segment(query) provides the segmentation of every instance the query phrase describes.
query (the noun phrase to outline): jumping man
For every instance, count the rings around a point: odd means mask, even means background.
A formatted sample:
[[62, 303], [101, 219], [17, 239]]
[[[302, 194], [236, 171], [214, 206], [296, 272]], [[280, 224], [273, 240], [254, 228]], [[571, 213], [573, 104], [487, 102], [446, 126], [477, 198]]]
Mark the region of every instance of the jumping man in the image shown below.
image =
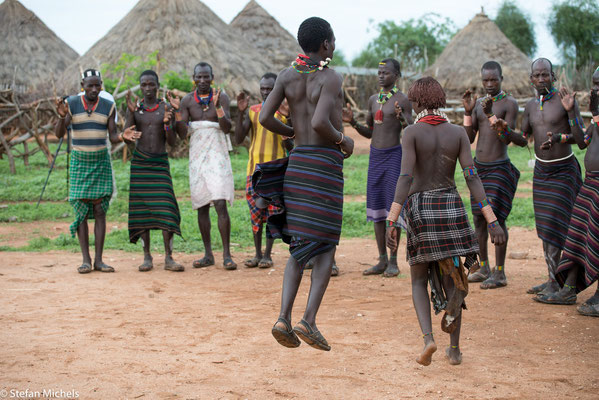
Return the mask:
[[[300, 54], [292, 66], [281, 72], [262, 109], [259, 121], [266, 129], [287, 137], [295, 137], [296, 146], [286, 162], [276, 161], [259, 165], [256, 174], [261, 171], [262, 177], [258, 177], [255, 188], [260, 195], [283, 204], [286, 214], [279, 215], [279, 226], [273, 226], [272, 233], [281, 232], [283, 239], [290, 244], [290, 256], [285, 270], [279, 318], [272, 329], [272, 334], [281, 345], [288, 347], [297, 347], [300, 343], [297, 336], [313, 347], [327, 351], [331, 348], [316, 326], [316, 315], [329, 282], [336, 247], [341, 231], [343, 200], [343, 159], [350, 156], [353, 150], [353, 141], [341, 132], [343, 97], [341, 76], [327, 66], [335, 51], [335, 37], [329, 23], [321, 18], [313, 17], [303, 21], [298, 30], [298, 41], [305, 54]], [[300, 322], [291, 330], [291, 311], [301, 280], [304, 266], [312, 257], [315, 261], [311, 275], [311, 287], [305, 312]], [[290, 128], [275, 117], [275, 113], [285, 97], [288, 101], [294, 126]]]

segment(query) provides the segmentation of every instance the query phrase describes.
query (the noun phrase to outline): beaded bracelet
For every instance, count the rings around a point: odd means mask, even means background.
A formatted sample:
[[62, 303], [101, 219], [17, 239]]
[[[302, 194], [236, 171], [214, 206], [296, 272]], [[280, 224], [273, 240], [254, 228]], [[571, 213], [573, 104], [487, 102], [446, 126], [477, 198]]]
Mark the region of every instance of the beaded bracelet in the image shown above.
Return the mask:
[[569, 139], [569, 135], [565, 134], [559, 134], [559, 142], [562, 143], [567, 143], [567, 142]]
[[509, 135], [509, 131], [508, 130], [504, 130], [506, 131], [498, 132], [497, 134], [500, 139], [508, 139]]
[[496, 220], [492, 222], [487, 225], [491, 228], [494, 228], [498, 226], [499, 224], [497, 220]]
[[386, 227], [397, 227], [397, 223], [393, 221], [389, 220], [386, 220]]
[[577, 125], [580, 125], [579, 121], [577, 117], [573, 118], [575, 119], [569, 119], [568, 122], [571, 127], [573, 127]]
[[463, 174], [466, 179], [469, 176], [477, 175], [477, 170], [476, 168], [472, 166], [473, 167], [467, 167], [463, 169]]
[[477, 203], [478, 207], [481, 209], [486, 206], [488, 206], [490, 205], [488, 201], [488, 198], [486, 198], [481, 201], [482, 202]]
[[584, 136], [584, 143], [588, 146], [591, 141], [592, 137], [591, 135], [587, 134], [585, 135]]

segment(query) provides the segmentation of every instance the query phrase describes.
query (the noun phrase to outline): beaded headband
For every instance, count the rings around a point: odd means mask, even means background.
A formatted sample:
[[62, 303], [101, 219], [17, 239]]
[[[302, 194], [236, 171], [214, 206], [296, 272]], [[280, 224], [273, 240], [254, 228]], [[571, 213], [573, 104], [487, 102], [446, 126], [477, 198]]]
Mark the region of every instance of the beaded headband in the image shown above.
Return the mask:
[[82, 73], [82, 79], [86, 79], [84, 78], [95, 76], [101, 78], [100, 72], [94, 69], [88, 69]]

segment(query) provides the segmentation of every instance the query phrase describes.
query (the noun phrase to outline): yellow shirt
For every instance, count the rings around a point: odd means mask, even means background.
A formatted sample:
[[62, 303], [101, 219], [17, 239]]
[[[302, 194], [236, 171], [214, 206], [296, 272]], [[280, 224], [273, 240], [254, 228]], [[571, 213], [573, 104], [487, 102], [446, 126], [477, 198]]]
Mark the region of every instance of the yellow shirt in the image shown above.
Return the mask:
[[[247, 176], [252, 175], [257, 164], [274, 160], [285, 157], [286, 153], [283, 143], [283, 137], [267, 130], [259, 123], [259, 116], [262, 105], [258, 104], [249, 108], [249, 117], [251, 121], [251, 144], [249, 150], [249, 159], [247, 169]], [[287, 123], [287, 118], [277, 111], [274, 116], [283, 123]]]

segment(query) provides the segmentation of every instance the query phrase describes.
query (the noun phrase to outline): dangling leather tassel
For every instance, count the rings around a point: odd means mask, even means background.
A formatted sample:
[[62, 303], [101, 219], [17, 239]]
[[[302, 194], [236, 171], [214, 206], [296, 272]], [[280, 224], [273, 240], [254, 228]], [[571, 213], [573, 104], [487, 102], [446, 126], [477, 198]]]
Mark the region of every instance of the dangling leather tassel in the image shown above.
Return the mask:
[[374, 123], [378, 124], [382, 124], [383, 122], [383, 117], [382, 106], [380, 109], [376, 111], [374, 118]]

